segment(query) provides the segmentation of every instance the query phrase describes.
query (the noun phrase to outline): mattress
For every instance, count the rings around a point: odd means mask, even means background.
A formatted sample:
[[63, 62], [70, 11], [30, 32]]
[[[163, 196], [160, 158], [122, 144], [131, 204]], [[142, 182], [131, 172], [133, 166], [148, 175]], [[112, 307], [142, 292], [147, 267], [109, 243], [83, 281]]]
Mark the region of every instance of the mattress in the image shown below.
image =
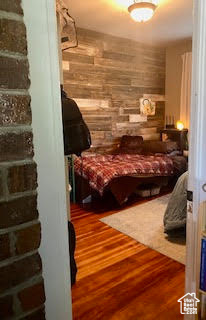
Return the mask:
[[112, 180], [118, 177], [133, 176], [145, 177], [146, 176], [172, 176], [174, 172], [174, 167], [173, 160], [169, 156], [165, 155], [154, 155], [150, 156], [142, 155], [121, 154], [119, 155], [97, 155], [85, 156], [76, 158], [74, 163], [75, 169], [75, 173], [88, 181], [91, 188], [99, 192], [100, 195], [103, 195], [105, 188], [110, 184]]

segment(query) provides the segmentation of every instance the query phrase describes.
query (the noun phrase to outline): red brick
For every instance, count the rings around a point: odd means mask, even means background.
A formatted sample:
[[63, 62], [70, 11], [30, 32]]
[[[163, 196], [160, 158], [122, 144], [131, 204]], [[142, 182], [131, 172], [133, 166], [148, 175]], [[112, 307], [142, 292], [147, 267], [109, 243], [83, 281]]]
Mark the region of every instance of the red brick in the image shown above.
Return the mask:
[[40, 258], [39, 254], [36, 254], [25, 258], [21, 260], [0, 268], [0, 294], [4, 293], [4, 291], [16, 286], [28, 280], [41, 272], [42, 268], [41, 258]]
[[7, 234], [3, 235], [0, 235], [0, 261], [4, 260], [10, 257], [11, 256], [10, 247], [10, 242], [9, 235]]
[[21, 230], [16, 232], [15, 231], [16, 241], [16, 254], [18, 255], [38, 249], [40, 245], [41, 239], [41, 228], [40, 224], [36, 224], [32, 226]]
[[35, 196], [29, 196], [27, 197], [20, 198], [12, 201], [0, 203], [0, 210], [1, 214], [0, 225], [0, 229], [8, 228], [28, 222], [34, 220], [38, 218], [37, 203], [37, 197]]
[[[11, 230], [6, 230], [7, 234], [0, 235], [0, 262], [4, 261], [4, 267], [0, 267], [0, 296], [4, 294], [13, 294], [0, 298], [0, 320], [6, 319], [45, 320], [44, 306], [45, 298], [43, 282], [34, 286], [34, 280], [39, 281], [42, 271], [42, 266], [41, 259], [38, 253], [33, 254], [22, 259], [21, 254], [37, 249], [40, 245], [41, 231], [40, 224], [37, 223], [31, 227], [27, 228], [21, 224], [38, 220], [37, 199], [36, 195], [18, 198], [14, 200], [5, 201], [5, 196], [7, 192], [7, 186], [10, 195], [36, 189], [37, 185], [37, 179], [36, 166], [34, 163], [26, 164], [34, 157], [33, 146], [33, 137], [32, 132], [23, 130], [22, 126], [31, 126], [32, 119], [30, 102], [31, 102], [29, 95], [8, 94], [8, 91], [22, 89], [26, 92], [30, 85], [29, 72], [29, 63], [26, 57], [27, 53], [27, 48], [26, 29], [23, 20], [10, 18], [6, 20], [6, 12], [23, 15], [23, 11], [21, 7], [21, 0], [0, 0], [0, 11], [6, 11], [0, 20], [0, 51], [17, 53], [17, 55], [9, 58], [8, 55], [0, 55], [0, 91], [0, 127], [2, 127], [0, 135], [0, 230], [15, 227]], [[22, 260], [7, 264], [6, 260], [12, 257], [16, 254]], [[14, 165], [11, 161], [26, 160], [22, 165]], [[9, 162], [7, 166], [2, 168], [1, 162]], [[16, 226], [24, 227], [25, 229], [17, 231]], [[18, 54], [26, 56], [21, 59]], [[33, 286], [23, 290], [26, 286]], [[20, 291], [16, 295], [16, 288]]]
[[2, 0], [4, 1], [0, 1], [0, 10], [10, 12], [12, 12], [23, 15], [23, 11], [21, 7], [21, 0]]
[[0, 299], [0, 318], [1, 320], [6, 319], [4, 320], [9, 319], [14, 315], [13, 308], [13, 297], [11, 296], [6, 296], [1, 298]]
[[20, 301], [22, 309], [25, 311], [29, 311], [38, 307], [45, 303], [45, 298], [44, 287], [43, 282], [38, 284], [37, 284], [29, 288], [27, 288], [22, 291], [18, 294], [18, 297]]
[[0, 94], [0, 125], [6, 126], [26, 124], [27, 125], [31, 124], [31, 111], [30, 104], [31, 100], [30, 96], [24, 96], [18, 95], [12, 96], [5, 94]]
[[38, 311], [34, 313], [33, 313], [26, 317], [21, 320], [45, 320], [45, 311], [46, 310], [42, 309]]
[[33, 163], [31, 164], [27, 164], [19, 166], [10, 167], [8, 170], [8, 187], [10, 194], [15, 193], [22, 192], [30, 190], [33, 190], [37, 188], [37, 176], [36, 165], [37, 164]]
[[12, 287], [12, 265], [6, 265], [8, 266], [1, 267], [0, 270], [0, 294], [3, 294], [4, 292]]
[[26, 258], [14, 263], [12, 267], [13, 272], [12, 279], [12, 285], [15, 286], [25, 281], [38, 274], [42, 271], [42, 264], [41, 259], [39, 254], [34, 254], [34, 255], [27, 257]]
[[[1, 33], [0, 42], [0, 50], [4, 51], [17, 52], [23, 54], [27, 54], [26, 29], [24, 23], [21, 22], [8, 19], [1, 19], [0, 22], [0, 35]], [[18, 33], [18, 38], [17, 36]]]
[[28, 61], [26, 60], [19, 60], [17, 59], [0, 56], [0, 71], [1, 69], [0, 78], [0, 88], [5, 89], [28, 89], [30, 85], [30, 81], [28, 76], [29, 74], [29, 68]]
[[31, 132], [22, 132], [18, 134], [13, 132], [11, 133], [4, 133], [0, 134], [0, 161], [22, 160], [26, 158], [30, 158], [34, 156], [33, 149], [33, 141], [32, 143], [33, 136]]

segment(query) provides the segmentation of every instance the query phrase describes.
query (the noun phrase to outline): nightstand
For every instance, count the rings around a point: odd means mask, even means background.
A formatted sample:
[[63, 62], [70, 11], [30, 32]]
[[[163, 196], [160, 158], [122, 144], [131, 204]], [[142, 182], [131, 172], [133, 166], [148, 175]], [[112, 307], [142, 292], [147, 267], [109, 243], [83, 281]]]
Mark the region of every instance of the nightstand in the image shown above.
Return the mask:
[[187, 143], [187, 141], [188, 129], [179, 130], [177, 129], [164, 129], [160, 131], [161, 136], [161, 140], [164, 141], [175, 141], [177, 142], [181, 152], [182, 152], [183, 155], [183, 150], [185, 150]]

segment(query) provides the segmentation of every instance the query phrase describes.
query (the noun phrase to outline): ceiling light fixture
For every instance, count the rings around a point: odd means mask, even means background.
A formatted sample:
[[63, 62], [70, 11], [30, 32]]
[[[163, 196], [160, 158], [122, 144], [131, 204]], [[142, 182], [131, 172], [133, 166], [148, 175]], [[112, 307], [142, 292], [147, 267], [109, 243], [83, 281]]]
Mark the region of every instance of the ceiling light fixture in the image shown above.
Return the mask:
[[150, 20], [152, 17], [156, 8], [158, 6], [150, 1], [140, 1], [136, 2], [136, 0], [132, 5], [128, 7], [128, 10], [131, 16], [135, 21], [140, 22], [144, 22]]

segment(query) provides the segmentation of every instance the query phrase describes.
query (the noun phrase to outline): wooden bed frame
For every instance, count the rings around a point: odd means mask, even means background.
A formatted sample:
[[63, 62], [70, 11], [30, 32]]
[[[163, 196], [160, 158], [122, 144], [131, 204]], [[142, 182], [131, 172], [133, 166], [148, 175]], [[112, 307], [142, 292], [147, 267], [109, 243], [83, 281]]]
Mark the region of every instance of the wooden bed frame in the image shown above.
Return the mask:
[[[105, 192], [110, 191], [120, 205], [127, 201], [128, 197], [132, 194], [142, 185], [154, 185], [160, 187], [160, 188], [164, 186], [168, 185], [169, 180], [175, 176], [157, 176], [147, 175], [143, 176], [137, 175], [133, 175], [131, 176], [125, 176], [114, 178], [108, 185], [105, 190]], [[81, 203], [84, 199], [93, 194], [97, 194], [100, 196], [97, 191], [91, 188], [88, 181], [85, 178], [75, 174], [76, 188], [76, 200]]]

